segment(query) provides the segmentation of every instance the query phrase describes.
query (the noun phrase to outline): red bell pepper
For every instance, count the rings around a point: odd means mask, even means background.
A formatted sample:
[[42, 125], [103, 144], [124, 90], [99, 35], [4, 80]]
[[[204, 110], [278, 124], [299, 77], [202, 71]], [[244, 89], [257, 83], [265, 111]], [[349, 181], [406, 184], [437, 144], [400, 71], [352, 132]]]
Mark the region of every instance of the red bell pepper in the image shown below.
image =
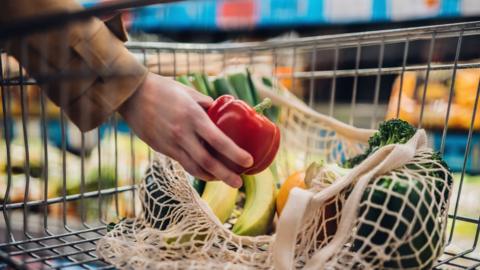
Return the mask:
[[248, 152], [252, 155], [254, 162], [252, 166], [248, 168], [242, 167], [234, 163], [226, 157], [213, 150], [215, 156], [224, 162], [230, 169], [239, 174], [255, 174], [260, 172], [267, 168], [272, 162], [278, 150], [280, 141], [280, 132], [277, 126], [261, 113], [272, 104], [268, 98], [253, 108], [243, 101], [237, 99], [230, 95], [222, 95], [212, 103], [208, 110], [208, 114], [212, 121], [229, 137], [240, 147]]

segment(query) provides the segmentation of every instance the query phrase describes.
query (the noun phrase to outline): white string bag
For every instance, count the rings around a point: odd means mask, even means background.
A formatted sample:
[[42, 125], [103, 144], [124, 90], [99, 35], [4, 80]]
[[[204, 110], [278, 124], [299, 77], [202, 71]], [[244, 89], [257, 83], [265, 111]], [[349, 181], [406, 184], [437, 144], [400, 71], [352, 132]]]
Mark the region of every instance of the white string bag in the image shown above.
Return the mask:
[[[430, 269], [443, 250], [448, 204], [452, 184], [450, 172], [440, 162], [431, 160], [432, 151], [426, 147], [426, 133], [420, 129], [405, 145], [389, 145], [380, 149], [347, 174], [328, 187], [316, 193], [299, 189], [293, 189], [277, 225], [277, 232], [274, 247], [274, 261], [277, 269], [291, 269], [296, 268], [308, 269]], [[329, 222], [339, 225], [333, 233], [325, 234]], [[341, 215], [328, 215], [332, 204]]]
[[[309, 190], [294, 189], [290, 194], [288, 201], [277, 224], [276, 235], [252, 237], [237, 236], [223, 226], [189, 183], [187, 174], [179, 164], [161, 155], [157, 155], [147, 171], [139, 193], [144, 212], [138, 217], [120, 222], [97, 243], [97, 254], [120, 269], [286, 269], [303, 268], [307, 269], [392, 268], [408, 268], [410, 259], [427, 268], [441, 253], [443, 247], [448, 201], [451, 185], [449, 172], [439, 164], [426, 168], [425, 164], [430, 164], [431, 150], [426, 148], [426, 134], [420, 129], [411, 140], [403, 145], [389, 145], [380, 149], [346, 175], [329, 185], [324, 184], [332, 179], [324, 179], [320, 173], [312, 182], [314, 186]], [[281, 179], [306, 165], [311, 161], [321, 159], [327, 162], [337, 162], [363, 152], [367, 141], [374, 131], [355, 128], [313, 111], [300, 101], [283, 91], [276, 93], [266, 88], [255, 79], [255, 83], [261, 95], [270, 97], [274, 104], [282, 107], [278, 125], [282, 134], [281, 146], [276, 162]], [[409, 209], [410, 216], [392, 211], [390, 203], [393, 197], [402, 210]], [[418, 205], [411, 205], [408, 198], [415, 191], [420, 195]], [[379, 192], [388, 198], [382, 203], [368, 199]], [[389, 214], [390, 222], [383, 224], [381, 219], [372, 219], [372, 212], [381, 217]], [[398, 195], [393, 188], [396, 184], [404, 186], [408, 192]], [[407, 226], [398, 233], [387, 228], [392, 223], [396, 226]], [[415, 208], [428, 202], [427, 211]], [[417, 235], [425, 236], [427, 241], [418, 241]], [[389, 185], [385, 185], [385, 177], [391, 179]], [[430, 194], [429, 201], [425, 198], [424, 194]], [[424, 243], [421, 247], [411, 246]]]

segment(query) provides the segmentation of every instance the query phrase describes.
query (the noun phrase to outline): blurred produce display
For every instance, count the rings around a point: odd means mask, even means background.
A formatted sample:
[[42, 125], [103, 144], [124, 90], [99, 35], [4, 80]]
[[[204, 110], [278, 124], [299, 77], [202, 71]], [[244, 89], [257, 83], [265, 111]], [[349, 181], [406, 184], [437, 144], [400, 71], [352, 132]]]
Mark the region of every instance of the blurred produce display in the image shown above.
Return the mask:
[[[9, 110], [12, 115], [20, 116], [21, 112], [21, 106], [22, 91], [29, 94], [24, 94], [24, 103], [29, 115], [34, 115], [39, 116], [41, 112], [40, 102], [40, 89], [33, 80], [28, 80], [30, 81], [21, 86], [17, 84], [3, 87], [9, 90], [9, 95], [11, 100]], [[25, 69], [21, 68], [17, 60], [14, 58], [4, 53], [0, 54], [2, 65], [6, 65], [2, 69], [3, 72], [2, 77], [3, 79], [18, 80], [21, 76], [26, 77], [28, 75]], [[46, 102], [45, 109], [45, 113], [50, 116], [59, 114], [59, 108], [56, 106], [45, 97]], [[3, 103], [0, 103], [0, 116], [3, 116]]]
[[[26, 148], [24, 144], [22, 133], [17, 133], [10, 143], [10, 162], [12, 173], [10, 182], [8, 177], [6, 151], [0, 151], [0, 201], [8, 200], [9, 203], [40, 200], [45, 200], [44, 193], [46, 189], [48, 198], [54, 198], [79, 194], [85, 194], [89, 192], [96, 192], [100, 189], [107, 189], [135, 184], [142, 176], [148, 164], [148, 146], [135, 137], [131, 142], [130, 133], [118, 132], [116, 139], [113, 130], [108, 129], [100, 142], [95, 144], [90, 153], [85, 153], [83, 167], [81, 155], [68, 151], [64, 152], [49, 140], [47, 144], [48, 163], [44, 164], [45, 151], [42, 138], [29, 134], [28, 139], [28, 160], [26, 156]], [[121, 216], [130, 216], [134, 214], [134, 210], [130, 206], [132, 199], [130, 193], [119, 193], [118, 206]], [[81, 199], [67, 203], [67, 214], [73, 218], [78, 218]], [[85, 199], [84, 209], [89, 209], [88, 214], [95, 215], [95, 208], [98, 212], [98, 200], [94, 199]], [[62, 203], [50, 204], [48, 212], [54, 216], [62, 217]], [[105, 196], [103, 204], [104, 209], [112, 209], [113, 196]], [[21, 127], [21, 121], [16, 120], [13, 125]], [[33, 119], [31, 124], [36, 123], [39, 129], [40, 125], [37, 119]], [[2, 137], [2, 145], [7, 144]], [[134, 149], [132, 157], [131, 149]], [[20, 131], [20, 127], [15, 130]]]
[[[475, 108], [475, 100], [480, 81], [480, 69], [476, 68], [458, 69], [454, 80], [452, 78], [453, 70], [431, 70], [427, 80], [425, 72], [405, 72], [403, 76], [398, 76], [394, 82], [386, 114], [386, 119], [396, 118], [398, 113], [398, 117], [418, 126], [420, 118], [422, 127], [429, 129], [433, 149], [441, 150], [444, 142], [443, 156], [453, 171], [460, 172], [463, 167], [468, 137], [468, 131], [473, 123], [473, 131], [470, 144], [470, 148], [465, 165], [466, 172], [473, 174], [480, 174], [480, 135], [476, 131], [480, 130], [480, 115], [479, 110], [480, 102], [477, 106], [477, 112], [472, 120], [472, 116]], [[448, 118], [448, 132], [443, 143], [442, 136], [448, 109], [450, 111]], [[449, 108], [450, 95], [452, 101]], [[425, 103], [422, 111], [422, 103]], [[401, 96], [399, 101], [400, 92]]]
[[[452, 88], [452, 100], [448, 122], [448, 128], [468, 130], [471, 124], [477, 90], [480, 80], [480, 69], [458, 69], [454, 80], [452, 80], [452, 70], [431, 70], [427, 81], [426, 72], [405, 72], [404, 76], [396, 78], [391, 94], [386, 119], [396, 118], [398, 110], [398, 117], [418, 126], [421, 116], [422, 126], [429, 128], [443, 129], [447, 115], [450, 93]], [[480, 114], [477, 113], [474, 120], [473, 125], [476, 130], [480, 129]], [[422, 111], [422, 103], [426, 104]], [[401, 91], [401, 98], [399, 103], [399, 95]], [[480, 107], [479, 103], [476, 108]]]

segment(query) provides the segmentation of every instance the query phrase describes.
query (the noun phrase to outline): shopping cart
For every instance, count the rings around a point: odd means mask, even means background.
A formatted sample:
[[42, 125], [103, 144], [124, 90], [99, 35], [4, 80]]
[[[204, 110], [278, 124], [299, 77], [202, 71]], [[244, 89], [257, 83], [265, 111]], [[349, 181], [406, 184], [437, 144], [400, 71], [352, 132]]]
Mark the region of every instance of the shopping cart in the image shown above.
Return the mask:
[[[106, 233], [109, 222], [136, 215], [139, 209], [136, 186], [141, 177], [142, 170], [151, 158], [152, 152], [129, 130], [118, 116], [113, 115], [108, 122], [92, 132], [80, 133], [68, 120], [63, 111], [56, 109], [22, 68], [21, 64], [2, 54], [0, 77], [2, 105], [1, 181], [2, 191], [0, 233], [0, 262], [11, 267], [34, 269], [46, 268], [89, 269], [102, 269], [113, 268], [96, 256], [96, 242]], [[465, 47], [472, 46], [478, 50], [480, 43], [480, 22], [463, 23], [380, 31], [333, 35], [253, 43], [207, 44], [186, 44], [151, 42], [131, 42], [126, 46], [153, 72], [174, 77], [185, 73], [200, 72], [214, 75], [229, 69], [249, 67], [251, 71], [275, 77], [316, 110], [356, 126], [374, 128], [384, 119], [387, 109], [384, 93], [398, 76], [399, 89], [396, 100], [395, 117], [401, 113], [404, 73], [415, 71], [425, 76], [425, 83], [419, 94], [420, 107], [415, 119], [418, 127], [425, 127], [425, 101], [428, 95], [429, 76], [441, 70], [449, 73], [448, 105], [441, 122], [443, 128], [435, 130], [430, 134], [439, 134], [437, 149], [444, 153], [450, 147], [448, 137], [452, 132], [449, 126], [456, 74], [461, 70], [480, 68], [480, 61], [465, 53]], [[454, 184], [456, 190], [451, 201], [446, 251], [435, 267], [442, 269], [475, 269], [480, 266], [480, 254], [477, 247], [480, 230], [480, 212], [479, 201], [465, 200], [463, 195], [470, 190], [466, 179], [467, 167], [478, 131], [474, 128], [480, 89], [479, 84], [474, 91], [474, 104], [468, 129], [453, 131], [465, 137], [460, 168]], [[41, 18], [25, 23], [14, 24], [0, 34], [0, 38], [6, 40], [12, 35], [22, 35], [63, 22], [80, 20], [89, 16], [106, 14], [118, 9], [134, 8], [142, 4], [127, 1], [55, 18]], [[441, 45], [454, 44], [455, 49], [449, 56], [441, 53], [446, 47]], [[70, 79], [58, 74], [49, 74], [51, 79]], [[435, 62], [439, 53], [445, 56], [440, 63]]]

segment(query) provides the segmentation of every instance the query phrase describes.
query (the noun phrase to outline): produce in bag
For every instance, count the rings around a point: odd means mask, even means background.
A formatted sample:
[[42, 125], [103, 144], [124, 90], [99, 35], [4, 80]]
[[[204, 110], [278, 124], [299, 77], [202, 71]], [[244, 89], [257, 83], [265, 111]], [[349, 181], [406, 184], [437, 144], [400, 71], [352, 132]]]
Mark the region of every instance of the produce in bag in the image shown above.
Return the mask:
[[[317, 165], [318, 172], [314, 179], [305, 180], [307, 186], [318, 187], [319, 192], [313, 195], [310, 206], [305, 205], [288, 211], [304, 211], [309, 208], [304, 215], [304, 225], [294, 230], [299, 240], [308, 242], [309, 237], [320, 240], [320, 245], [308, 251], [298, 250], [295, 256], [301, 256], [307, 252], [316, 254], [303, 266], [308, 269], [430, 269], [441, 254], [445, 238], [446, 216], [452, 181], [448, 167], [439, 154], [425, 148], [426, 138], [424, 130], [416, 130], [406, 122], [396, 119], [382, 123], [378, 131], [369, 140], [369, 146], [365, 152], [345, 161], [343, 165], [352, 168], [348, 169], [339, 167], [335, 164]], [[295, 263], [293, 258], [285, 260], [279, 256], [275, 266], [283, 268]], [[407, 160], [400, 168], [391, 170], [391, 165], [401, 163], [399, 159]], [[277, 228], [292, 228], [287, 226], [288, 222], [280, 221]], [[337, 214], [331, 212], [333, 204], [337, 207]], [[278, 253], [282, 253], [282, 248], [278, 246]], [[278, 230], [276, 235], [282, 235], [282, 231]], [[406, 143], [405, 147], [396, 145]], [[327, 178], [333, 179], [326, 183]], [[325, 184], [331, 185], [325, 189]]]
[[265, 170], [255, 175], [243, 175], [243, 180], [245, 188], [245, 194], [246, 198], [244, 208], [241, 214], [238, 218], [233, 227], [232, 232], [238, 235], [254, 236], [266, 234], [271, 228], [275, 212], [275, 203], [276, 189], [275, 185], [276, 181], [270, 168], [266, 168]]
[[203, 193], [201, 194], [202, 198], [208, 205], [210, 207], [221, 223], [225, 223], [232, 213], [235, 207], [238, 194], [238, 189], [232, 187], [221, 181], [209, 181], [205, 186]]
[[[241, 147], [253, 154], [255, 163], [251, 169], [256, 173], [264, 171], [254, 176], [243, 175], [245, 194], [245, 204], [242, 211], [233, 227], [235, 233], [241, 235], [254, 235], [265, 234], [271, 226], [275, 210], [275, 204], [276, 182], [271, 171], [264, 168], [272, 162], [278, 148], [279, 140], [279, 132], [277, 127], [260, 114], [271, 105], [268, 100], [256, 106], [255, 111], [241, 101], [235, 101], [233, 96], [222, 96], [214, 102], [208, 112], [210, 117], [215, 117], [214, 122]], [[238, 189], [230, 187], [219, 181], [215, 181], [204, 184], [196, 178], [192, 184], [222, 223], [227, 221], [235, 207]], [[236, 93], [242, 93], [242, 96], [251, 96], [250, 104], [256, 103], [257, 96], [250, 80], [250, 74], [247, 70], [247, 75], [240, 73], [229, 76], [229, 80], [236, 86]], [[208, 93], [212, 98], [216, 95], [206, 75], [193, 74], [193, 87], [203, 94]], [[190, 81], [181, 76], [177, 79], [184, 81], [187, 86]], [[246, 124], [247, 130], [239, 130]], [[251, 136], [255, 137], [253, 142]]]
[[295, 187], [305, 189], [306, 187], [304, 179], [305, 177], [305, 173], [301, 171], [296, 171], [287, 178], [282, 185], [277, 195], [276, 202], [276, 210], [279, 216], [280, 216], [282, 210], [287, 201], [289, 192]]
[[[147, 222], [145, 214], [135, 219], [128, 219], [118, 224], [98, 242], [97, 253], [118, 268], [193, 269], [286, 269], [303, 268], [308, 269], [393, 268], [393, 262], [399, 263], [412, 257], [409, 253], [398, 254], [396, 248], [403, 245], [412, 246], [412, 231], [417, 234], [442, 235], [438, 242], [429, 241], [427, 246], [432, 252], [428, 259], [416, 260], [419, 267], [426, 267], [432, 262], [443, 247], [445, 225], [450, 185], [448, 181], [449, 171], [439, 162], [432, 159], [432, 151], [426, 148], [426, 137], [423, 130], [418, 130], [413, 137], [404, 144], [385, 145], [374, 151], [345, 174], [328, 183], [324, 180], [329, 173], [318, 173], [308, 181], [311, 188], [307, 190], [297, 189], [292, 190], [276, 226], [276, 234], [250, 237], [236, 235], [224, 226], [188, 182], [188, 176], [177, 163], [163, 156], [156, 156], [147, 176], [157, 184], [155, 188], [147, 189], [141, 184], [140, 195], [153, 203], [150, 207], [169, 210], [169, 214], [151, 217]], [[312, 111], [286, 94], [276, 95], [274, 91], [264, 91], [253, 79], [261, 97], [269, 97], [282, 108], [278, 124], [282, 133], [282, 141], [276, 164], [280, 175], [289, 174], [306, 166], [296, 162], [311, 153], [299, 154], [303, 149], [312, 153], [314, 157], [322, 155], [324, 162], [319, 165], [324, 168], [355, 156], [368, 148], [367, 141], [373, 131], [354, 128]], [[401, 180], [407, 185], [410, 192], [419, 188], [413, 177], [423, 184], [423, 190], [438, 195], [432, 197], [432, 207], [437, 207], [439, 211], [413, 211], [413, 217], [419, 220], [435, 220], [429, 232], [424, 225], [419, 230], [413, 231], [414, 222], [407, 223], [406, 238], [389, 238], [382, 244], [373, 243], [371, 239], [379, 232], [384, 232], [380, 220], [365, 220], [365, 216], [376, 206], [369, 200], [361, 201], [365, 193], [385, 190], [367, 191], [367, 187], [375, 187], [378, 179], [390, 178], [394, 187]], [[327, 237], [318, 236], [326, 229], [325, 208], [331, 201], [337, 207], [334, 218], [338, 225], [334, 235]], [[366, 238], [356, 231], [363, 223], [373, 225], [374, 230]], [[165, 196], [172, 203], [165, 203], [155, 198], [160, 188]], [[152, 221], [157, 224], [168, 221], [169, 225], [165, 230], [152, 227]], [[411, 206], [406, 195], [392, 194], [406, 205]], [[377, 208], [388, 213], [388, 200]], [[425, 205], [425, 200], [421, 197], [418, 205]], [[404, 219], [397, 216], [396, 225]], [[187, 234], [189, 241], [181, 241]], [[286, 153], [294, 158], [285, 158]], [[292, 159], [295, 163], [284, 162]], [[148, 211], [144, 203], [144, 211]]]

